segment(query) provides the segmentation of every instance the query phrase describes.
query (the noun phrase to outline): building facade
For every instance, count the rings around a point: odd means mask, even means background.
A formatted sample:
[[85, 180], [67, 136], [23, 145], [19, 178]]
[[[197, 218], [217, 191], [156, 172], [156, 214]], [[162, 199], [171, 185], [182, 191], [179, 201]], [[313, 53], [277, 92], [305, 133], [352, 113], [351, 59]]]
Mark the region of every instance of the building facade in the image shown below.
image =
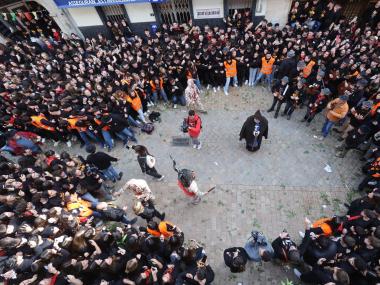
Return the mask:
[[[48, 11], [62, 31], [68, 34], [75, 33], [82, 37], [91, 37], [100, 32], [105, 33], [109, 32], [106, 26], [106, 22], [125, 19], [134, 32], [140, 34], [147, 28], [153, 29], [163, 23], [171, 24], [172, 22], [181, 23], [187, 22], [192, 18], [194, 25], [219, 25], [223, 24], [223, 18], [233, 14], [234, 9], [243, 10], [249, 9], [253, 16], [253, 21], [259, 21], [264, 18], [281, 25], [285, 24], [288, 12], [291, 4], [291, 0], [177, 0], [66, 0], [39, 0], [27, 1], [2, 0], [0, 3], [0, 13], [8, 13], [24, 11], [29, 11], [37, 5]], [[0, 41], [8, 36], [7, 29], [10, 25], [3, 19], [0, 19]]]
[[[223, 18], [233, 14], [235, 9], [241, 11], [249, 9], [252, 16], [252, 20], [256, 23], [265, 18], [273, 23], [279, 23], [281, 27], [286, 23], [288, 13], [293, 0], [32, 0], [0, 0], [0, 13], [16, 13], [40, 8], [48, 11], [62, 31], [68, 34], [74, 33], [82, 37], [92, 37], [99, 33], [107, 34], [109, 31], [106, 26], [107, 21], [119, 21], [123, 19], [127, 22], [134, 33], [141, 34], [147, 28], [153, 30], [163, 23], [171, 24], [175, 22], [180, 24], [192, 20], [194, 24], [202, 26], [206, 24], [211, 26], [223, 24]], [[370, 0], [351, 0], [345, 1], [348, 10], [352, 14], [359, 13], [360, 9], [367, 5]], [[12, 30], [12, 23], [5, 21], [3, 16], [0, 20], [0, 42], [6, 38]]]

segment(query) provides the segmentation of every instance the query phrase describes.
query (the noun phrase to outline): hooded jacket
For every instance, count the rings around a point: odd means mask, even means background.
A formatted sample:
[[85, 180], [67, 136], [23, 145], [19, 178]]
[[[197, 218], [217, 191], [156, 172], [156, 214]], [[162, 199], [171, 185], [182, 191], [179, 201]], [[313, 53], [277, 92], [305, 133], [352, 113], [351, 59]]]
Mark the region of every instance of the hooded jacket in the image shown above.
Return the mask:
[[244, 124], [243, 125], [240, 134], [240, 140], [244, 138], [247, 142], [248, 143], [254, 140], [254, 136], [253, 134], [256, 122], [254, 120], [256, 117], [260, 122], [260, 128], [261, 128], [259, 136], [260, 141], [263, 135], [267, 140], [268, 136], [268, 122], [266, 118], [262, 116], [260, 110], [259, 110], [252, 116], [248, 117]]

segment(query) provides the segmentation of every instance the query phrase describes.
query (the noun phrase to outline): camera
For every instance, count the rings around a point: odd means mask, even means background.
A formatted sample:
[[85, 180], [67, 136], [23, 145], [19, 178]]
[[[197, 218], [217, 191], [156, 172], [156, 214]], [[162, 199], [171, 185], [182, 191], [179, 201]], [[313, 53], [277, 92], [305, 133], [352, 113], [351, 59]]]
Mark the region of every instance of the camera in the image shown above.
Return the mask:
[[187, 133], [188, 131], [189, 126], [188, 125], [186, 121], [187, 120], [184, 120], [181, 126], [181, 130], [183, 133]]

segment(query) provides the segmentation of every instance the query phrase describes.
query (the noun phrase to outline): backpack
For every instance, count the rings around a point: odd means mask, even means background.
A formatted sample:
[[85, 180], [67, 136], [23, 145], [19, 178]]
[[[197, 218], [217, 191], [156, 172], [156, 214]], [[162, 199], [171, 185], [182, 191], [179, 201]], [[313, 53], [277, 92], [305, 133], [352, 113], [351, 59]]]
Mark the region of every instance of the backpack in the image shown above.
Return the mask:
[[153, 111], [150, 115], [149, 113], [149, 118], [148, 116], [149, 119], [152, 123], [157, 121], [160, 122], [161, 122], [161, 120], [160, 116], [161, 116], [160, 112]]
[[152, 133], [154, 129], [154, 125], [151, 123], [147, 123], [145, 124], [141, 127], [141, 131], [146, 132], [144, 133], [150, 134]]
[[192, 175], [192, 170], [186, 169], [181, 169], [178, 173], [178, 179], [185, 188], [190, 187], [192, 180], [193, 180]]

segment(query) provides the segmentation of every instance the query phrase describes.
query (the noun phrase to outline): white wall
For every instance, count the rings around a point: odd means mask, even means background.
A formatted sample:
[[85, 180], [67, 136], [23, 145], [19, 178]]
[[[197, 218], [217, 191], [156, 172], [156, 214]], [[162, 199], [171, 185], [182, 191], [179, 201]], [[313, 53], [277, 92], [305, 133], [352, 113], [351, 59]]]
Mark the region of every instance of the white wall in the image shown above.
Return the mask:
[[157, 21], [156, 20], [152, 7], [150, 3], [133, 3], [131, 4], [125, 4], [125, 7], [129, 18], [131, 23], [153, 22]]
[[281, 27], [285, 25], [287, 21], [287, 19], [291, 4], [291, 0], [265, 0], [267, 1], [266, 6], [266, 10], [265, 17], [266, 19], [274, 24], [279, 23]]
[[78, 27], [96, 26], [103, 25], [103, 23], [95, 8], [93, 7], [84, 7], [80, 8], [69, 8], [67, 9], [76, 23]]
[[211, 18], [223, 18], [224, 16], [224, 11], [223, 0], [192, 0], [193, 8], [194, 19], [203, 19], [197, 17], [197, 9], [220, 9], [220, 16]]

